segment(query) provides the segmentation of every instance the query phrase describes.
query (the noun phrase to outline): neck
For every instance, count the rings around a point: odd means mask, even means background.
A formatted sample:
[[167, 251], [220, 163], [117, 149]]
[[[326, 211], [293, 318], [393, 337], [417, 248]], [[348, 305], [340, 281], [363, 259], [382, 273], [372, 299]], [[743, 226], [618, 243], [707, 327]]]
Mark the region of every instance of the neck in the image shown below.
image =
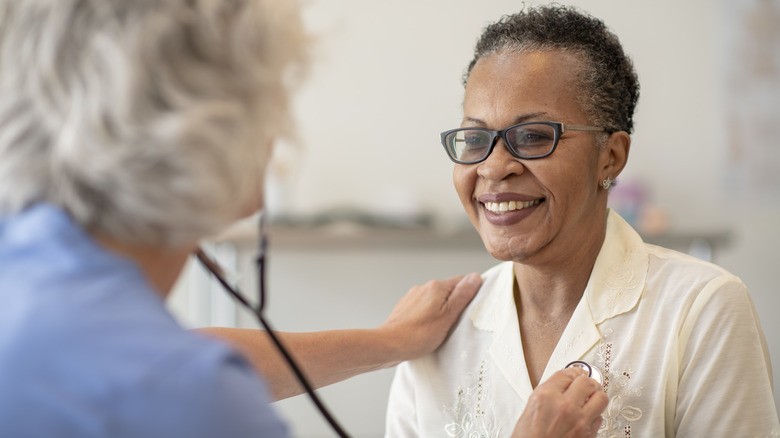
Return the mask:
[[558, 252], [564, 254], [564, 257], [549, 259], [541, 263], [515, 262], [514, 266], [517, 290], [516, 301], [519, 314], [540, 322], [568, 318], [579, 303], [589, 279], [598, 254], [604, 242], [606, 231], [606, 221], [598, 227], [598, 232], [588, 233], [586, 240], [577, 245], [569, 245], [567, 250]]
[[141, 269], [150, 285], [164, 298], [169, 294], [180, 274], [189, 256], [194, 250], [196, 245], [173, 248], [168, 248], [151, 245], [141, 245], [125, 243], [104, 235], [95, 235], [94, 238], [106, 249], [120, 256], [132, 260]]

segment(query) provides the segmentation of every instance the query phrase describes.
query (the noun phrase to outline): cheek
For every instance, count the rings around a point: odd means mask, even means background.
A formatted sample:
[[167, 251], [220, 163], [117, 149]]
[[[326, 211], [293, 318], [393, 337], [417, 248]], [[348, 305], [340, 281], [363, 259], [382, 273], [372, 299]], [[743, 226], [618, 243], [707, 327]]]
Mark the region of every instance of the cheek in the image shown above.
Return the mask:
[[465, 166], [459, 165], [455, 165], [453, 172], [453, 184], [463, 206], [468, 212], [473, 203], [473, 198], [475, 179], [474, 172], [469, 172], [470, 169]]
[[597, 194], [597, 185], [594, 181], [595, 162], [584, 157], [582, 159], [559, 163], [555, 166], [548, 169], [540, 179], [550, 193], [553, 203], [559, 208], [572, 209], [583, 203], [591, 205], [594, 201], [593, 197]]

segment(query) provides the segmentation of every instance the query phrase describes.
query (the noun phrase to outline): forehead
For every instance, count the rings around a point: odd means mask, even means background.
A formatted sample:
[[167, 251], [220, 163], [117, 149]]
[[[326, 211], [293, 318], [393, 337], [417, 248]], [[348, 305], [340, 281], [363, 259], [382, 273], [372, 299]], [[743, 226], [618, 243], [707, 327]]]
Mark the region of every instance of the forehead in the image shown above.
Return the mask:
[[500, 123], [511, 123], [511, 119], [521, 117], [527, 114], [543, 114], [550, 117], [565, 118], [567, 120], [552, 120], [568, 123], [583, 122], [575, 119], [584, 115], [577, 100], [579, 90], [578, 78], [583, 66], [583, 61], [578, 55], [558, 50], [545, 51], [517, 52], [499, 52], [480, 59], [474, 66], [467, 82], [464, 103], [464, 117]]

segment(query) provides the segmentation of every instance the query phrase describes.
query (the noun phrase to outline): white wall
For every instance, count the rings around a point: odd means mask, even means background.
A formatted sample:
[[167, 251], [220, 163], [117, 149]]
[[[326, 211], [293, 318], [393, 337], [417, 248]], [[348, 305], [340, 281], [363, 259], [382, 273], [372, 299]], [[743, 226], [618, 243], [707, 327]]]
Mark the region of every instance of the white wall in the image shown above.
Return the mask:
[[[354, 206], [377, 213], [400, 215], [433, 213], [444, 226], [466, 221], [451, 185], [451, 165], [438, 142], [438, 132], [458, 126], [461, 115], [461, 76], [482, 27], [502, 14], [517, 11], [522, 2], [505, 0], [410, 0], [380, 1], [358, 0], [311, 0], [306, 7], [306, 20], [320, 39], [311, 76], [296, 101], [304, 150], [281, 161], [271, 195], [272, 210], [306, 215], [340, 206]], [[723, 44], [722, 29], [734, 19], [724, 0], [673, 0], [637, 1], [579, 0], [573, 3], [603, 19], [616, 33], [635, 62], [642, 86], [633, 145], [625, 179], [643, 179], [651, 184], [654, 202], [668, 212], [672, 229], [686, 231], [730, 231], [732, 245], [715, 254], [715, 261], [743, 278], [753, 295], [775, 361], [774, 374], [780, 378], [780, 297], [775, 277], [780, 265], [777, 249], [780, 245], [780, 187], [758, 189], [731, 185], [732, 162], [727, 161], [724, 124], [729, 116], [722, 69], [730, 62]], [[467, 254], [443, 268], [438, 262], [406, 264], [407, 255], [374, 253], [360, 258], [377, 270], [361, 265], [362, 278], [381, 279], [390, 269], [395, 282], [377, 292], [377, 300], [364, 300], [361, 285], [351, 283], [352, 262], [332, 263], [322, 280], [332, 285], [316, 308], [309, 298], [285, 304], [285, 297], [271, 315], [292, 330], [337, 328], [350, 323], [372, 326], [379, 323], [398, 295], [410, 285], [458, 270], [482, 270], [481, 254]], [[381, 435], [381, 421], [389, 376], [343, 384], [337, 410], [353, 416], [358, 436], [369, 436], [368, 429]], [[318, 425], [309, 423], [305, 402], [293, 401], [282, 406], [301, 436], [329, 436]], [[275, 276], [296, 271], [293, 266], [317, 264], [317, 256], [280, 253]], [[309, 285], [276, 283], [271, 294], [281, 294], [283, 290], [313, 289]], [[327, 304], [327, 314], [318, 306]]]

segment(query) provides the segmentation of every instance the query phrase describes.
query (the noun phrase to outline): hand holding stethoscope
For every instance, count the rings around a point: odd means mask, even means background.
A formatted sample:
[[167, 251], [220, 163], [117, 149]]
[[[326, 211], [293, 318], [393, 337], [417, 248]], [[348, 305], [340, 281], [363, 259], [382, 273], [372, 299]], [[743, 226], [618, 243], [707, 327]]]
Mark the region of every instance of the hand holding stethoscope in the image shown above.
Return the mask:
[[573, 361], [563, 368], [578, 368], [583, 370], [587, 372], [587, 376], [592, 378], [599, 382], [599, 383], [603, 388], [604, 382], [602, 374], [599, 369], [592, 365], [586, 362], [582, 361]]
[[[574, 361], [561, 370], [552, 374], [549, 378], [534, 389], [512, 434], [511, 438], [556, 438], [573, 436], [591, 438], [595, 437], [603, 421], [601, 415], [608, 405], [608, 399], [602, 388], [603, 378], [601, 372], [594, 366], [582, 361]], [[591, 377], [583, 379], [579, 377]]]

